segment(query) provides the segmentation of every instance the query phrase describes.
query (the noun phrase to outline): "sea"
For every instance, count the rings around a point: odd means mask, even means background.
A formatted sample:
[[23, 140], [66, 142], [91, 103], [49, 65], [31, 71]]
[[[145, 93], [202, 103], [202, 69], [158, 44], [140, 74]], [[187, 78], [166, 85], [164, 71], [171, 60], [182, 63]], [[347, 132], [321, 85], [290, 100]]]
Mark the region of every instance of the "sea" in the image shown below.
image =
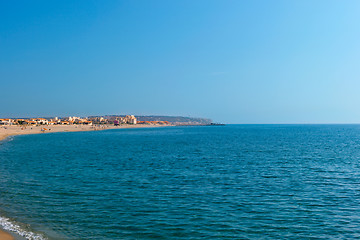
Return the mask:
[[29, 239], [77, 240], [82, 239], [177, 239], [360, 239], [360, 125], [227, 125], [223, 126], [197, 126], [127, 129], [118, 129], [101, 131], [56, 133], [15, 136], [0, 143], [0, 226]]

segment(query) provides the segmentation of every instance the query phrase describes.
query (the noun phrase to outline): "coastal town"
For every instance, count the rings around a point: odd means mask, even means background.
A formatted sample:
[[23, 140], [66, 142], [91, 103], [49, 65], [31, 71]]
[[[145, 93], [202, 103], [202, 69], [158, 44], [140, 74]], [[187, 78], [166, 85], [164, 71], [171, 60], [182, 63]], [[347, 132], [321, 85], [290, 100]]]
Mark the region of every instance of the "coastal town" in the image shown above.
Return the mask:
[[90, 126], [97, 125], [112, 125], [117, 126], [124, 125], [128, 124], [133, 125], [141, 124], [146, 125], [171, 125], [169, 121], [138, 121], [134, 115], [124, 115], [126, 116], [106, 117], [79, 117], [73, 116], [61, 118], [57, 117], [51, 118], [29, 118], [25, 119], [21, 118], [6, 118], [0, 119], [0, 125], [5, 126], [18, 125], [23, 126], [56, 125], [86, 125]]
[[140, 121], [133, 115], [125, 115], [121, 116], [103, 116], [81, 117], [72, 116], [70, 117], [32, 118], [0, 118], [0, 141], [5, 139], [10, 136], [17, 135], [37, 134], [41, 133], [68, 132], [93, 131], [121, 128], [145, 128], [149, 127], [172, 126], [173, 124], [167, 121]]
[[47, 117], [25, 118], [0, 118], [0, 141], [5, 139], [8, 137], [16, 135], [21, 135], [45, 133], [66, 132], [93, 131], [124, 128], [145, 128], [154, 127], [177, 126], [199, 126], [218, 125], [211, 122], [212, 121], [209, 119], [175, 116], [145, 116], [123, 115], [106, 115], [104, 116], [97, 116], [81, 117], [77, 116], [63, 117]]

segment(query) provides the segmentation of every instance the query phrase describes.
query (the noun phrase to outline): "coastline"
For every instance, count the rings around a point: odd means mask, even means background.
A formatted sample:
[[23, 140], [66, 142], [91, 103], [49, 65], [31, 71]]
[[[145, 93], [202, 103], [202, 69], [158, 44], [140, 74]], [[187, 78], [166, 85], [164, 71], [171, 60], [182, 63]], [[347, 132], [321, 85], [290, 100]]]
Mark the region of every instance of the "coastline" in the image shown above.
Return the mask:
[[[0, 126], [0, 142], [6, 139], [11, 136], [21, 135], [36, 134], [43, 134], [59, 132], [71, 132], [94, 131], [99, 131], [113, 129], [117, 129], [140, 128], [145, 128], [162, 127], [162, 125], [130, 125], [126, 124], [126, 125], [117, 126], [109, 125], [94, 126], [84, 125], [56, 125], [30, 126], [24, 127], [16, 125], [10, 126]], [[0, 226], [0, 240], [21, 240], [26, 239], [15, 233], [7, 231]], [[43, 128], [48, 130], [42, 131]]]
[[[139, 128], [145, 128], [160, 127], [163, 125], [134, 125], [127, 124], [118, 126], [108, 125], [93, 126], [85, 125], [49, 125], [29, 126], [25, 127], [17, 125], [7, 126], [0, 126], [0, 141], [4, 140], [11, 136], [19, 135], [38, 134], [44, 134], [56, 132], [69, 132], [92, 131], [98, 131], [112, 129], [116, 129]], [[43, 127], [47, 130], [42, 131]]]

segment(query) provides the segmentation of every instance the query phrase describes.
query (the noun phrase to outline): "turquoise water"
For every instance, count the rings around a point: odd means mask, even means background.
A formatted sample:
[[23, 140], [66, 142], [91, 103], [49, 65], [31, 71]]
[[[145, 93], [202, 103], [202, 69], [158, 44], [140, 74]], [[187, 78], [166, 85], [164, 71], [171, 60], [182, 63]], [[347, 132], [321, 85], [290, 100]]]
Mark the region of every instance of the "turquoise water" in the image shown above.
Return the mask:
[[29, 239], [360, 239], [360, 125], [229, 125], [222, 127], [177, 127], [146, 129], [124, 129], [92, 132], [62, 133], [17, 136], [0, 144], [0, 224], [12, 228], [17, 227], [17, 231], [27, 235]]

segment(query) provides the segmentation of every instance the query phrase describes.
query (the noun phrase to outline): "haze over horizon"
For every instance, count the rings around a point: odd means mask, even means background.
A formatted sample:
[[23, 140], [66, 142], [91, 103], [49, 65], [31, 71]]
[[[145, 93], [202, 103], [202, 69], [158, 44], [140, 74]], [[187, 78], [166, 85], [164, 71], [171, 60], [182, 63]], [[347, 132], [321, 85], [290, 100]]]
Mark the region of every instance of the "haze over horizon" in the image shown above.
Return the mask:
[[0, 1], [0, 72], [1, 100], [0, 117], [15, 117], [124, 114], [185, 116], [209, 118], [215, 122], [232, 123], [360, 123], [360, 95], [357, 91], [360, 87], [360, 56], [359, 1], [207, 1], [81, 1]]

